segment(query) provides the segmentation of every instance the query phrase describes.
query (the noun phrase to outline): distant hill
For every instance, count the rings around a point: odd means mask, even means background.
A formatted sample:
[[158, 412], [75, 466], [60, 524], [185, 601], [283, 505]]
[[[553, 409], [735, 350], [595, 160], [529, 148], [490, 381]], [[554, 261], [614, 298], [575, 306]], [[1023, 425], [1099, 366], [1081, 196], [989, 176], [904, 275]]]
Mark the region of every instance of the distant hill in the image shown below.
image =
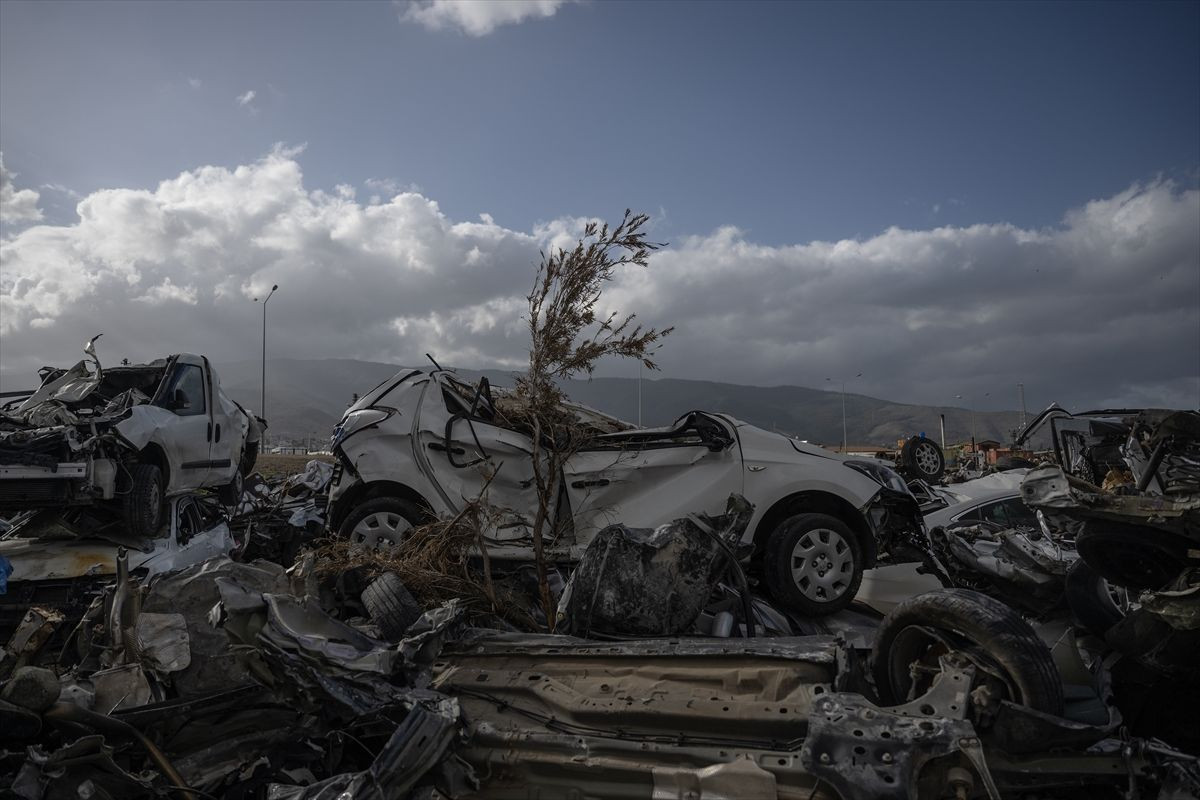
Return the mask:
[[[665, 425], [683, 413], [696, 408], [724, 412], [755, 425], [821, 444], [837, 445], [842, 439], [841, 393], [794, 386], [759, 387], [717, 382], [664, 378], [642, 380], [642, 421], [645, 426]], [[268, 361], [267, 415], [272, 439], [324, 441], [356, 392], [361, 395], [402, 368], [397, 365], [342, 359], [305, 360], [279, 359]], [[851, 445], [891, 446], [897, 439], [921, 432], [938, 439], [938, 414], [945, 414], [947, 442], [965, 441], [971, 437], [971, 413], [968, 409], [904, 404], [856, 394], [846, 394], [847, 437]], [[567, 382], [566, 390], [571, 399], [632, 422], [638, 421], [638, 379], [629, 378], [595, 378]], [[223, 385], [232, 396], [251, 409], [259, 409], [260, 361], [218, 365]], [[977, 438], [1008, 442], [1019, 421], [1018, 412], [979, 412], [974, 415]], [[473, 380], [485, 374], [494, 385], [512, 386], [511, 372], [459, 370], [462, 377]]]

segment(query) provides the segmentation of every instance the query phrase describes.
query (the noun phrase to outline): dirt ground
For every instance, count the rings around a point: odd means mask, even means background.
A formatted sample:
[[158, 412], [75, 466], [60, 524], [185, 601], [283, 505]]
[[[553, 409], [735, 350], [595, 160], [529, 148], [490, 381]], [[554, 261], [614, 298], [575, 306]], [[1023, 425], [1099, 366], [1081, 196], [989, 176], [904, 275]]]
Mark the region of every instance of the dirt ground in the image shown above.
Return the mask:
[[333, 455], [290, 455], [261, 454], [257, 459], [255, 470], [268, 479], [279, 477], [287, 477], [302, 472], [309, 460], [321, 460], [333, 463]]

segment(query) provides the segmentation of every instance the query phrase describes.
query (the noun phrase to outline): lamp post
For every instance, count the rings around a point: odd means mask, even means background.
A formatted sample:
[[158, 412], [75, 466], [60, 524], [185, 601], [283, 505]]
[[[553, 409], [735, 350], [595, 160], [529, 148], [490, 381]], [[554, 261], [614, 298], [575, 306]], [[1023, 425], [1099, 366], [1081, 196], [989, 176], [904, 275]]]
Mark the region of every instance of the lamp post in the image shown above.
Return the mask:
[[[841, 389], [842, 421], [843, 435], [841, 452], [844, 454], [848, 448], [847, 434], [846, 401], [846, 388], [847, 378], [840, 379]], [[839, 382], [830, 377], [826, 377], [825, 381], [833, 383]], [[854, 376], [855, 379], [863, 376], [861, 372]]]
[[[972, 395], [967, 395], [959, 394], [954, 397], [961, 400], [967, 400], [971, 414], [971, 436], [972, 454], [973, 458], [979, 459], [976, 450], [976, 423], [974, 399]], [[985, 392], [983, 397], [988, 397], [991, 392]]]
[[[272, 286], [271, 290], [262, 302], [263, 317], [262, 328], [262, 347], [261, 378], [260, 411], [260, 416], [266, 420], [265, 395], [265, 364], [266, 342], [266, 309], [268, 301], [278, 288], [277, 284]], [[257, 302], [258, 298], [253, 298]]]

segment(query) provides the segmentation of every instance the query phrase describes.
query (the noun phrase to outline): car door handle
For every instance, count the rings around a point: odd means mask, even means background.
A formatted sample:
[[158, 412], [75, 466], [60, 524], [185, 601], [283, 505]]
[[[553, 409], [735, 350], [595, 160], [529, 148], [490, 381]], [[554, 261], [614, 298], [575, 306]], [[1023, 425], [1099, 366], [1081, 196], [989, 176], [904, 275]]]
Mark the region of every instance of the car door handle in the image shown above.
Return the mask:
[[217, 424], [215, 430], [215, 442], [220, 442], [221, 438], [221, 428], [220, 424]]
[[206, 441], [212, 442], [213, 432], [213, 426], [211, 421], [207, 424], [207, 428]]
[[577, 489], [606, 486], [610, 484], [609, 479], [597, 479], [593, 480], [584, 480], [572, 482], [570, 487]]
[[[436, 443], [429, 443], [427, 448], [440, 452], [446, 452], [447, 448], [443, 444], [434, 442]], [[450, 452], [455, 455], [464, 455], [465, 451], [463, 448], [454, 447], [450, 448]]]

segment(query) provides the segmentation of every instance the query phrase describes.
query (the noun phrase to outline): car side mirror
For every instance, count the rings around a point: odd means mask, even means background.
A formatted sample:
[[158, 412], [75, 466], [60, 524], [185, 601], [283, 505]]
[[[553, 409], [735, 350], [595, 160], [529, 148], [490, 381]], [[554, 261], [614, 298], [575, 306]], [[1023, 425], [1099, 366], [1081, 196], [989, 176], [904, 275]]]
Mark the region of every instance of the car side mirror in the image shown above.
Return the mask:
[[170, 403], [170, 410], [177, 411], [186, 410], [190, 408], [190, 403], [185, 393], [182, 389], [176, 388], [172, 396]]

